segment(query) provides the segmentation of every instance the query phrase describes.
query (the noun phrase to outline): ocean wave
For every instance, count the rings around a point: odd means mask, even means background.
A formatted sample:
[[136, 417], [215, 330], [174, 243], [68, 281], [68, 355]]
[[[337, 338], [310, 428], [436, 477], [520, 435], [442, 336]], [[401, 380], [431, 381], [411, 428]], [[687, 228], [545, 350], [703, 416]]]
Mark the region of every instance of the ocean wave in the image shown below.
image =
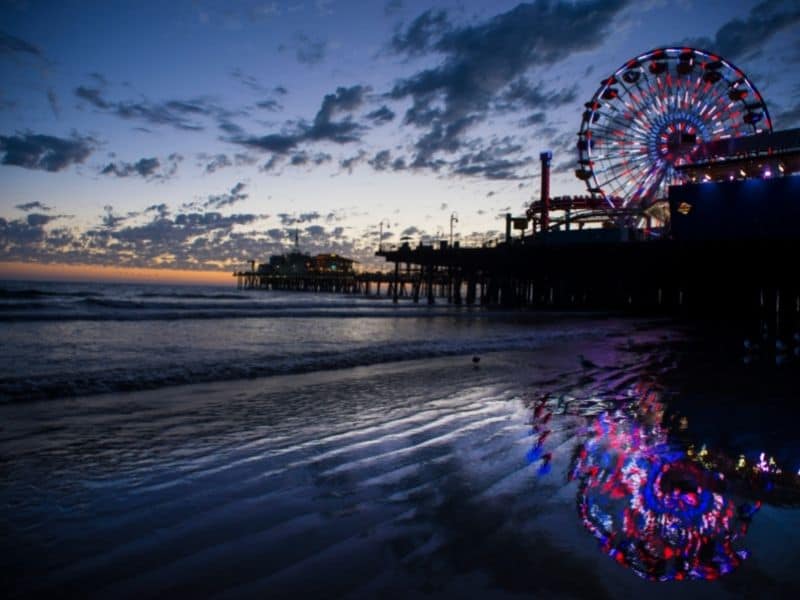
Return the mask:
[[395, 316], [412, 317], [427, 317], [445, 315], [473, 314], [481, 308], [461, 308], [446, 306], [434, 306], [377, 302], [344, 304], [340, 303], [269, 303], [250, 300], [232, 303], [228, 302], [159, 302], [101, 298], [85, 298], [71, 303], [57, 302], [13, 303], [0, 304], [0, 322], [72, 321], [189, 320], [245, 318], [298, 318], [321, 317], [354, 318]]
[[241, 294], [211, 293], [206, 293], [154, 292], [143, 292], [136, 295], [136, 297], [143, 298], [167, 298], [190, 299], [211, 299], [234, 300], [243, 300], [247, 298]]
[[595, 328], [587, 327], [566, 331], [540, 332], [527, 334], [458, 341], [419, 341], [371, 345], [334, 352], [316, 352], [294, 355], [263, 354], [244, 358], [238, 356], [218, 359], [213, 361], [203, 360], [187, 364], [166, 364], [154, 366], [110, 369], [106, 370], [38, 375], [34, 377], [0, 377], [0, 402], [17, 402], [151, 389], [175, 385], [236, 380], [348, 368], [403, 361], [514, 350], [531, 350], [557, 339], [582, 336], [589, 337], [600, 335]]
[[84, 291], [57, 291], [33, 289], [10, 289], [0, 288], [0, 300], [20, 300], [62, 297], [89, 298], [101, 297], [105, 295], [100, 292]]

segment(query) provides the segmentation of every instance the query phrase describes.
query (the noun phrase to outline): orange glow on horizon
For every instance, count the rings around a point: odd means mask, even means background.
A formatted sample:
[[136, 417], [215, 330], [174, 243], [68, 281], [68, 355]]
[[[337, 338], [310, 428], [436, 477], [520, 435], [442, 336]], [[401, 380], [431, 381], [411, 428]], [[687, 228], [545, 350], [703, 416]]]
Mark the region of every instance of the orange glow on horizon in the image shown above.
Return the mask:
[[22, 280], [91, 282], [166, 283], [185, 285], [235, 285], [235, 280], [230, 271], [198, 271], [174, 269], [128, 268], [87, 265], [49, 264], [14, 262], [0, 262], [0, 279]]

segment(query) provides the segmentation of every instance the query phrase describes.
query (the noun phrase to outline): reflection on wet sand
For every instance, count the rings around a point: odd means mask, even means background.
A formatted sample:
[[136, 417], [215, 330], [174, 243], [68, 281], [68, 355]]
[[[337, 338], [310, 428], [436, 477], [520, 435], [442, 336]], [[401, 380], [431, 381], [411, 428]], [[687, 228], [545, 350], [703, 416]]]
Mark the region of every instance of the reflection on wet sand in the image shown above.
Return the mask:
[[[800, 556], [797, 445], [792, 424], [793, 407], [782, 399], [798, 387], [782, 383], [753, 406], [751, 392], [730, 393], [715, 378], [713, 391], [701, 387], [721, 368], [689, 371], [656, 331], [650, 348], [606, 336], [593, 342], [555, 343], [539, 351], [484, 354], [478, 369], [464, 356], [228, 384], [206, 385], [130, 395], [5, 407], [0, 443], [3, 466], [0, 507], [0, 567], [12, 597], [55, 596], [134, 598], [153, 597], [468, 597], [673, 598], [677, 588], [648, 579], [706, 577], [734, 570], [716, 582], [696, 581], [680, 585], [682, 600], [753, 597], [800, 597], [800, 585], [794, 560]], [[580, 363], [581, 352], [593, 365]]]
[[[530, 402], [533, 443], [525, 456], [540, 477], [549, 474], [554, 453], [547, 446], [553, 414], [583, 417], [583, 425], [579, 427], [567, 479], [578, 482], [577, 507], [581, 522], [598, 541], [602, 552], [643, 578], [655, 581], [696, 579], [713, 580], [738, 568], [749, 555], [743, 539], [763, 500], [777, 504], [797, 505], [800, 475], [780, 468], [774, 457], [762, 453], [750, 465], [743, 454], [734, 460], [722, 451], [685, 443], [688, 419], [672, 410], [668, 417], [661, 387], [644, 379], [622, 391], [617, 377], [608, 377], [609, 388], [604, 394], [603, 385], [588, 386], [589, 398], [579, 392], [583, 399], [570, 395], [546, 394]], [[599, 407], [602, 412], [591, 415]]]

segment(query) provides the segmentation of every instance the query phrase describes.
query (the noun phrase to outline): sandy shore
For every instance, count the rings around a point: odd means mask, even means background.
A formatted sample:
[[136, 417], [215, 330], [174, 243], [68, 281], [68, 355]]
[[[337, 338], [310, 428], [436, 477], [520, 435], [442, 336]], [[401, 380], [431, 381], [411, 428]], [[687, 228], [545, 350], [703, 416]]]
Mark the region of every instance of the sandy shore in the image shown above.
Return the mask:
[[[673, 597], [700, 598], [792, 595], [799, 585], [793, 562], [798, 555], [798, 510], [764, 506], [746, 539], [753, 555], [740, 569], [716, 582], [651, 583], [603, 555], [575, 512], [577, 484], [567, 478], [581, 426], [636, 384], [670, 368], [669, 357], [657, 349], [669, 332], [652, 331], [585, 342], [558, 342], [535, 351], [485, 354], [476, 368], [469, 355], [333, 371], [2, 407], [1, 449], [3, 482], [0, 551], [4, 586], [12, 596], [47, 594], [111, 597], [159, 597], [176, 594], [210, 597], [489, 597]], [[542, 453], [530, 454], [541, 432], [532, 426], [532, 412], [547, 391], [549, 419], [545, 466]]]

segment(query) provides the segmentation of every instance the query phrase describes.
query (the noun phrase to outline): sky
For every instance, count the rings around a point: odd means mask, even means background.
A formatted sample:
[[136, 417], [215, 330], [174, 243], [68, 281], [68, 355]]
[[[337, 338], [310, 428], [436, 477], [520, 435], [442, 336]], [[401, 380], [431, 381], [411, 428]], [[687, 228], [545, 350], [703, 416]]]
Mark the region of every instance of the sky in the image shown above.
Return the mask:
[[409, 0], [171, 1], [0, 0], [0, 277], [18, 277], [32, 264], [31, 273], [69, 273], [101, 278], [127, 270], [173, 269], [218, 281], [250, 260], [263, 261], [298, 244], [305, 253], [333, 252], [357, 259], [364, 269], [382, 265], [374, 256], [381, 230], [386, 245], [449, 238], [451, 223], [456, 241], [476, 245], [500, 236], [506, 211], [520, 215], [539, 192], [539, 152], [554, 151], [552, 195], [583, 193], [586, 185], [575, 178], [576, 141], [584, 106], [606, 77], [631, 58], [657, 47], [689, 45], [718, 53], [744, 71], [765, 99], [775, 130], [800, 126], [800, 3], [796, 0], [536, 0], [528, 3], [466, 0], [423, 2]]

